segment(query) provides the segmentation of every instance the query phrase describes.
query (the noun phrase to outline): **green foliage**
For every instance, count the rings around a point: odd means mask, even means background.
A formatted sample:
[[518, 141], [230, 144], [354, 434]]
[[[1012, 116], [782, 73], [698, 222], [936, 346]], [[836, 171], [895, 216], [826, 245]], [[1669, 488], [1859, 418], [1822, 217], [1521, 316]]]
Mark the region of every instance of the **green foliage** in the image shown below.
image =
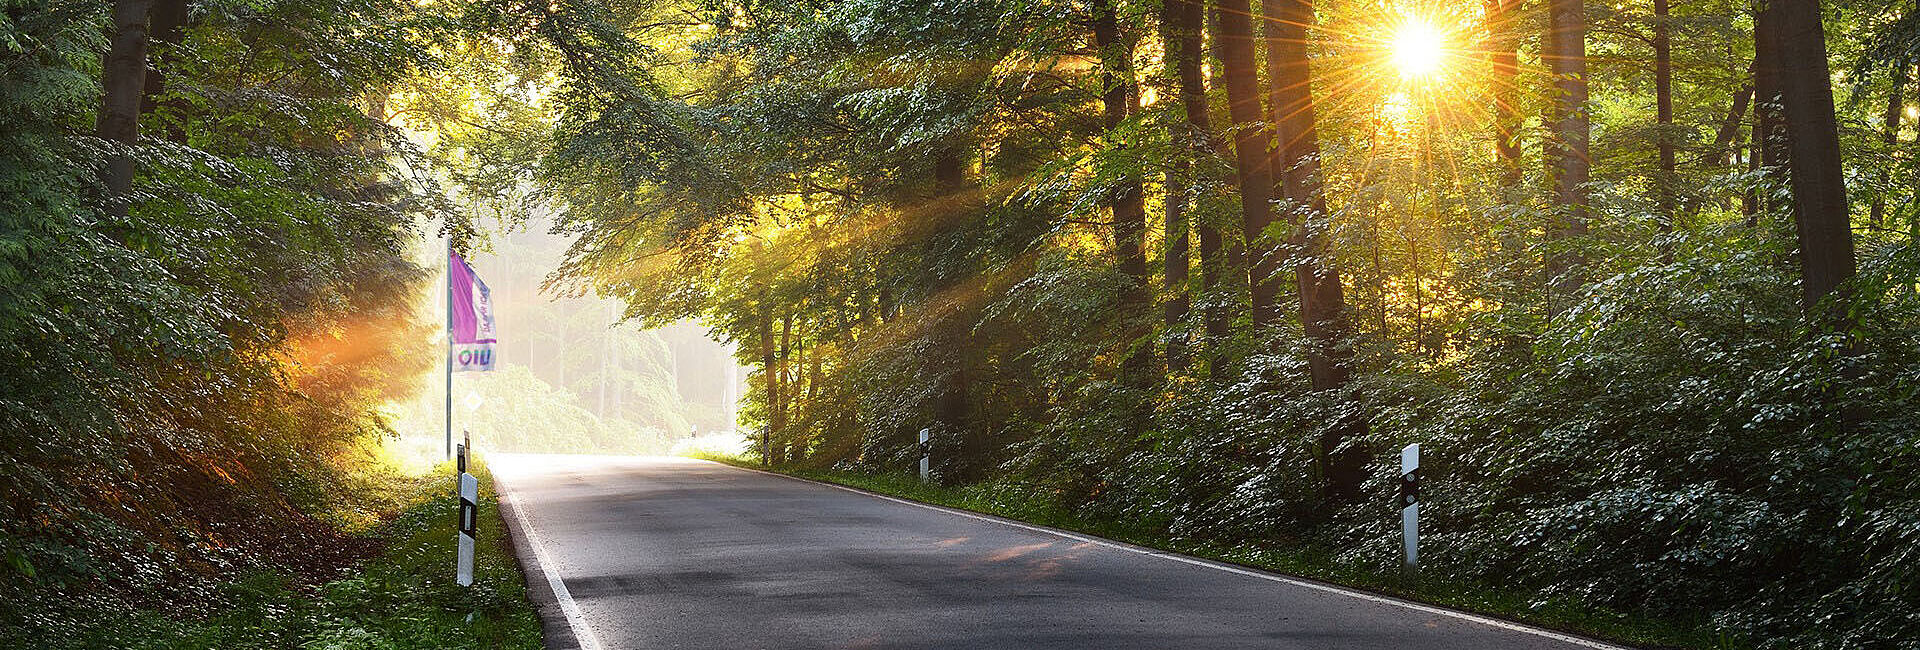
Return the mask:
[[49, 608], [37, 614], [42, 619], [66, 619], [62, 625], [7, 629], [0, 637], [6, 644], [44, 648], [180, 648], [354, 650], [443, 647], [536, 649], [542, 647], [539, 618], [524, 594], [524, 580], [507, 539], [484, 463], [475, 464], [482, 486], [474, 585], [465, 588], [453, 582], [456, 499], [448, 493], [450, 466], [443, 464], [429, 478], [391, 478], [394, 483], [381, 486], [399, 506], [398, 514], [353, 543], [381, 548], [380, 554], [359, 566], [343, 567], [338, 576], [296, 576], [260, 568], [220, 585], [188, 612], [152, 610], [88, 610], [85, 605]]
[[[361, 491], [377, 439], [390, 432], [376, 407], [405, 394], [425, 365], [409, 304], [424, 275], [406, 256], [419, 221], [436, 207], [397, 165], [412, 162], [397, 133], [366, 111], [367, 98], [396, 79], [431, 64], [412, 3], [375, 0], [196, 4], [178, 42], [154, 41], [152, 62], [164, 84], [150, 87], [140, 143], [130, 146], [92, 138], [106, 25], [100, 2], [7, 2], [0, 23], [0, 142], [0, 416], [0, 554], [0, 627], [22, 636], [65, 625], [55, 612], [120, 613], [191, 606], [220, 599], [219, 579], [283, 568], [318, 571], [353, 559], [324, 505]], [[129, 154], [140, 170], [124, 217], [107, 208], [97, 173], [109, 152]]]

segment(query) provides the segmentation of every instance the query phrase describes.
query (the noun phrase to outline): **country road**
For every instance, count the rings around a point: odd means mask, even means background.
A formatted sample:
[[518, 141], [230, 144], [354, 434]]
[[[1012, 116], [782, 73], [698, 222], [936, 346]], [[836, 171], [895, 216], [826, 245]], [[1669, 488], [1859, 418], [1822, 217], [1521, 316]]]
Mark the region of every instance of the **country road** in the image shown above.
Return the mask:
[[674, 458], [513, 455], [488, 457], [553, 647], [770, 649], [779, 648], [1267, 648], [1320, 650], [1394, 648], [1485, 650], [1612, 647], [1565, 635], [1087, 537], [701, 461]]

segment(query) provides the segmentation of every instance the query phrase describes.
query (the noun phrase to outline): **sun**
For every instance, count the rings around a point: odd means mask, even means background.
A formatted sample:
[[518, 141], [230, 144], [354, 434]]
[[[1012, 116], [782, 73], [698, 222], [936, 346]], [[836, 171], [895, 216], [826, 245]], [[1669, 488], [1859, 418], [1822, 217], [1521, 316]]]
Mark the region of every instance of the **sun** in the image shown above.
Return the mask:
[[1430, 22], [1417, 18], [1407, 18], [1396, 27], [1388, 44], [1391, 62], [1403, 79], [1423, 79], [1436, 75], [1440, 71], [1448, 52], [1445, 34]]

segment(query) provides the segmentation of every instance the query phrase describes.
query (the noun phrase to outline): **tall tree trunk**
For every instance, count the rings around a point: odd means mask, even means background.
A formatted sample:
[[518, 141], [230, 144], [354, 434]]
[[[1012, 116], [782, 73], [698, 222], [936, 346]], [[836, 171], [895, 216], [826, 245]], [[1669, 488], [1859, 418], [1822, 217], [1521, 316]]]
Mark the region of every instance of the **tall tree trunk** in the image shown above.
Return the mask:
[[1718, 166], [1731, 166], [1737, 158], [1738, 151], [1735, 143], [1754, 91], [1752, 84], [1748, 83], [1735, 91], [1727, 116], [1722, 122], [1716, 134], [1711, 151], [1714, 158], [1714, 164]]
[[[1178, 335], [1190, 311], [1189, 276], [1190, 226], [1187, 176], [1193, 171], [1193, 161], [1199, 148], [1195, 144], [1208, 141], [1211, 133], [1202, 62], [1204, 7], [1201, 0], [1165, 0], [1162, 9], [1163, 40], [1177, 77], [1177, 93], [1185, 114], [1185, 123], [1170, 126], [1170, 138], [1176, 145], [1175, 160], [1166, 175], [1165, 222], [1167, 247], [1163, 264], [1168, 300], [1164, 310], [1164, 322], [1170, 334], [1165, 355], [1168, 369], [1175, 372], [1186, 369], [1188, 356], [1185, 338]], [[1218, 255], [1208, 255], [1208, 226], [1202, 224], [1202, 265]], [[1212, 233], [1211, 249], [1218, 251], [1218, 234]]]
[[1760, 19], [1766, 0], [1755, 0], [1755, 58], [1753, 66], [1753, 83], [1756, 95], [1753, 99], [1749, 170], [1763, 172], [1762, 183], [1750, 191], [1745, 203], [1748, 227], [1758, 226], [1760, 214], [1769, 208], [1766, 189], [1771, 182], [1772, 171], [1783, 164], [1787, 155], [1779, 80], [1778, 61], [1781, 55], [1773, 51], [1780, 47], [1780, 39], [1770, 33], [1777, 30], [1776, 21]]
[[1518, 47], [1513, 36], [1511, 18], [1522, 0], [1486, 0], [1490, 32], [1487, 45], [1492, 78], [1496, 133], [1495, 152], [1501, 175], [1502, 187], [1511, 190], [1520, 186], [1522, 179], [1522, 154], [1518, 138], [1523, 124], [1517, 104]]
[[[772, 313], [768, 298], [763, 292], [760, 299], [759, 343], [763, 381], [765, 385], [768, 425], [760, 448], [763, 458], [763, 464], [770, 466], [773, 464], [773, 440], [776, 436], [778, 425], [776, 414], [780, 400], [778, 378], [778, 365], [773, 344], [774, 339]], [[755, 254], [759, 253], [757, 244]]]
[[1668, 233], [1673, 230], [1675, 215], [1675, 178], [1676, 168], [1673, 126], [1671, 40], [1669, 0], [1653, 0], [1653, 38], [1656, 108], [1656, 135], [1658, 166], [1656, 182], [1657, 200], [1661, 232]]
[[[1344, 389], [1350, 378], [1351, 348], [1346, 343], [1350, 328], [1339, 266], [1331, 250], [1331, 239], [1327, 224], [1319, 222], [1328, 216], [1320, 169], [1320, 155], [1311, 66], [1307, 46], [1307, 28], [1317, 23], [1312, 0], [1265, 0], [1273, 92], [1284, 193], [1298, 218], [1288, 217], [1294, 226], [1291, 243], [1303, 261], [1294, 269], [1299, 292], [1300, 319], [1309, 342], [1307, 360], [1314, 390]], [[1318, 440], [1329, 500], [1345, 500], [1356, 496], [1365, 477], [1366, 454], [1361, 449], [1340, 449], [1365, 431], [1365, 421], [1350, 415], [1328, 427]]]
[[[189, 15], [188, 0], [155, 0], [150, 10], [150, 43], [159, 46], [158, 51], [150, 53], [156, 59], [146, 72], [141, 107], [142, 114], [152, 113], [159, 105], [159, 97], [166, 92], [165, 77], [161, 70], [178, 55], [174, 52], [184, 41]], [[164, 135], [169, 141], [180, 143], [185, 142], [185, 134], [175, 129], [170, 129]]]
[[[1230, 225], [1223, 231], [1222, 224], [1210, 219], [1201, 219], [1198, 228], [1203, 294], [1210, 296], [1203, 315], [1207, 337], [1217, 344], [1229, 336], [1233, 314], [1230, 309], [1232, 301], [1225, 299], [1225, 291], [1238, 291], [1238, 282], [1233, 276], [1244, 278], [1244, 240], [1236, 236]], [[1225, 66], [1222, 62], [1221, 11], [1216, 4], [1207, 14], [1208, 31], [1211, 35], [1209, 47], [1214, 58], [1211, 68], [1213, 89], [1226, 87]], [[1210, 129], [1208, 133], [1209, 143], [1222, 156], [1232, 156], [1229, 144]], [[1210, 102], [1206, 114], [1210, 125], [1223, 116], [1230, 125], [1232, 117], [1215, 115]], [[1210, 361], [1219, 362], [1219, 354], [1210, 354]], [[1224, 377], [1222, 373], [1214, 372], [1209, 375], [1216, 378]], [[1237, 166], [1234, 182], [1238, 182]]]
[[[1761, 104], [1756, 101], [1745, 148], [1747, 157], [1746, 166], [1749, 177], [1757, 177], [1762, 167], [1763, 145], [1760, 141], [1764, 133], [1761, 116]], [[1744, 225], [1749, 228], [1758, 226], [1758, 217], [1761, 210], [1761, 193], [1759, 187], [1749, 187], [1741, 196], [1741, 208], [1744, 219]]]
[[1229, 116], [1234, 128], [1234, 148], [1244, 234], [1247, 241], [1247, 254], [1251, 257], [1248, 272], [1251, 291], [1251, 315], [1256, 326], [1272, 324], [1278, 320], [1277, 293], [1278, 250], [1265, 232], [1274, 219], [1269, 201], [1272, 184], [1269, 154], [1270, 132], [1263, 127], [1262, 100], [1254, 47], [1251, 11], [1247, 0], [1222, 0], [1218, 3], [1216, 40], [1219, 44], [1228, 101]]
[[[1778, 51], [1783, 45], [1782, 39], [1774, 33], [1779, 29], [1776, 20], [1765, 20], [1760, 17], [1767, 13], [1765, 6], [1770, 0], [1756, 0], [1755, 18], [1754, 105], [1753, 143], [1757, 150], [1759, 163], [1762, 168], [1774, 168], [1784, 165], [1788, 156], [1782, 93], [1780, 62], [1785, 53]], [[1763, 201], [1759, 209], [1767, 208]]]
[[[1143, 322], [1150, 305], [1144, 248], [1145, 244], [1146, 219], [1142, 181], [1137, 173], [1130, 173], [1119, 183], [1110, 205], [1117, 265], [1120, 272], [1127, 277], [1127, 285], [1120, 293], [1121, 320], [1127, 323]], [[1094, 36], [1102, 61], [1102, 100], [1104, 121], [1111, 138], [1137, 105], [1138, 88], [1132, 65], [1133, 42], [1121, 35], [1113, 0], [1093, 0]], [[1128, 326], [1129, 349], [1123, 358], [1120, 376], [1123, 385], [1142, 390], [1152, 385], [1152, 344], [1142, 344], [1148, 332]], [[1116, 140], [1111, 146], [1123, 149], [1127, 144]]]
[[790, 313], [783, 316], [777, 360], [778, 370], [779, 399], [774, 402], [772, 416], [774, 424], [773, 429], [777, 434], [771, 447], [774, 454], [773, 463], [780, 464], [785, 462], [784, 450], [788, 440], [789, 409], [788, 402], [793, 399], [795, 393], [791, 380], [791, 354], [793, 315]]
[[[1898, 141], [1905, 101], [1904, 92], [1908, 80], [1908, 65], [1902, 61], [1891, 70], [1891, 85], [1882, 117], [1882, 140], [1890, 157], [1895, 150]], [[1887, 188], [1890, 176], [1889, 165], [1881, 165], [1878, 170], [1881, 191], [1875, 193], [1870, 208], [1870, 223], [1876, 227], [1882, 225], [1885, 214]]]
[[[822, 355], [818, 347], [821, 339], [817, 338], [810, 352], [806, 402], [810, 407], [819, 405], [820, 385], [823, 377], [822, 366]], [[805, 461], [812, 446], [812, 433], [815, 427], [810, 425], [796, 442], [793, 457], [798, 461]], [[826, 422], [825, 417], [809, 417], [809, 421], [821, 421], [825, 426]], [[818, 410], [810, 408], [811, 413], [822, 413]]]
[[[111, 8], [112, 30], [109, 47], [102, 59], [102, 101], [96, 117], [96, 136], [128, 146], [136, 144], [139, 138], [139, 121], [147, 71], [149, 14], [155, 0], [115, 0]], [[109, 214], [123, 218], [127, 213], [134, 172], [134, 162], [128, 154], [109, 156], [102, 177]]]
[[1786, 136], [1787, 164], [1801, 268], [1803, 310], [1836, 326], [1840, 311], [1821, 314], [1815, 310], [1855, 274], [1855, 253], [1845, 192], [1821, 10], [1818, 0], [1770, 0], [1756, 17], [1756, 32], [1776, 41], [1759, 50], [1767, 57], [1760, 66], [1774, 72]]
[[[1589, 150], [1590, 124], [1585, 49], [1586, 20], [1583, 0], [1548, 0], [1549, 22], [1544, 55], [1554, 79], [1555, 91], [1549, 120], [1553, 134], [1546, 147], [1553, 171], [1555, 196], [1559, 211], [1550, 236], [1560, 240], [1581, 237], [1587, 232], [1587, 196], [1585, 186], [1589, 182], [1590, 166]], [[1565, 307], [1580, 284], [1578, 255], [1564, 243], [1548, 255], [1547, 270], [1553, 284], [1553, 298], [1550, 311], [1556, 313]]]

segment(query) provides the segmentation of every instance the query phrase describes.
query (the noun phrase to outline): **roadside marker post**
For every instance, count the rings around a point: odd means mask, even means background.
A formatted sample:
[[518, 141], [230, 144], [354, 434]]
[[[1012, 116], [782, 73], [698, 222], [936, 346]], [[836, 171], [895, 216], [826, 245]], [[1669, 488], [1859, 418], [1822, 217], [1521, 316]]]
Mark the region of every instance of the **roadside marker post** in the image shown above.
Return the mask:
[[1406, 446], [1401, 453], [1401, 476], [1398, 500], [1401, 506], [1404, 547], [1404, 560], [1406, 571], [1416, 572], [1418, 568], [1418, 552], [1419, 474], [1419, 443], [1414, 443]]
[[460, 494], [458, 534], [458, 558], [456, 581], [460, 586], [470, 586], [473, 582], [473, 569], [476, 535], [477, 537], [477, 480], [473, 475], [462, 472], [459, 480]]
[[921, 456], [919, 462], [919, 476], [922, 481], [926, 482], [930, 480], [930, 449], [929, 445], [930, 435], [930, 429], [924, 428], [919, 433], [919, 447], [921, 452]]
[[463, 435], [462, 442], [455, 445], [456, 472], [456, 496], [459, 495], [460, 485], [460, 481], [459, 477], [467, 474], [468, 464], [468, 451], [471, 445], [470, 438], [470, 433], [463, 430]]
[[456, 582], [462, 586], [470, 586], [473, 581], [473, 568], [475, 545], [477, 534], [477, 478], [468, 472], [471, 443], [470, 432], [463, 431], [462, 441], [457, 448], [457, 494], [459, 498], [457, 543], [458, 547]]

